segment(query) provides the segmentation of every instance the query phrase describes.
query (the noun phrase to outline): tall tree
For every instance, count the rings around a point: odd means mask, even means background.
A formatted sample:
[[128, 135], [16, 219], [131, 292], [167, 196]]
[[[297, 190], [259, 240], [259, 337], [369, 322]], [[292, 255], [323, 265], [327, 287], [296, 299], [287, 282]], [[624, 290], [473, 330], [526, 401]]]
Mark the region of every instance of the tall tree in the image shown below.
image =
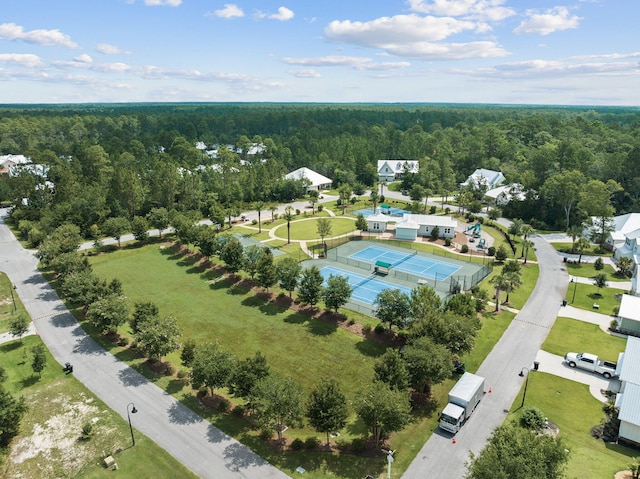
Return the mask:
[[466, 479], [560, 479], [564, 477], [564, 472], [569, 456], [569, 451], [563, 439], [543, 434], [536, 434], [511, 422], [507, 422], [494, 430], [483, 450], [477, 455], [471, 453], [467, 468]]
[[43, 344], [39, 344], [31, 349], [33, 355], [32, 364], [32, 370], [36, 373], [41, 377], [43, 371], [46, 366], [47, 359], [45, 350]]
[[429, 393], [432, 385], [440, 383], [450, 376], [452, 364], [452, 354], [443, 345], [437, 344], [429, 337], [422, 337], [412, 340], [405, 350], [404, 355], [410, 377], [410, 385], [419, 393]]
[[12, 439], [19, 434], [21, 421], [28, 409], [25, 398], [24, 397], [16, 398], [13, 396], [0, 384], [0, 448], [4, 448], [9, 445]]
[[127, 219], [123, 217], [114, 217], [106, 219], [102, 227], [102, 230], [107, 237], [112, 237], [116, 240], [118, 244], [118, 248], [122, 247], [121, 246], [121, 237], [131, 229], [131, 225]]
[[494, 276], [490, 279], [490, 283], [494, 285], [495, 289], [495, 305], [496, 303], [495, 310], [496, 312], [500, 310], [500, 293], [508, 289], [509, 287], [509, 280], [502, 271]]
[[376, 306], [375, 315], [382, 323], [387, 323], [390, 331], [393, 325], [402, 328], [406, 327], [408, 319], [411, 313], [411, 305], [409, 296], [398, 289], [385, 289], [378, 293], [374, 302]]
[[331, 234], [331, 222], [329, 218], [317, 218], [317, 232], [321, 239], [324, 246], [324, 239]]
[[571, 222], [571, 215], [581, 196], [581, 192], [586, 180], [585, 176], [582, 172], [575, 170], [558, 172], [547, 179], [539, 191], [542, 198], [552, 202], [551, 204], [560, 206], [564, 210], [565, 227], [565, 231], [569, 230]]
[[256, 274], [257, 274], [260, 262], [265, 253], [264, 252], [264, 247], [257, 244], [253, 244], [255, 245], [250, 245], [244, 248], [243, 269], [250, 275], [251, 279], [254, 279]]
[[277, 279], [276, 272], [276, 268], [273, 261], [273, 255], [270, 249], [264, 248], [264, 253], [258, 264], [257, 273], [257, 280], [259, 285], [267, 290], [276, 283]]
[[261, 427], [265, 429], [273, 429], [277, 432], [279, 443], [283, 438], [282, 434], [285, 426], [296, 426], [301, 424], [304, 408], [304, 398], [302, 387], [290, 378], [271, 374], [255, 383], [250, 404]]
[[386, 384], [393, 390], [406, 391], [409, 386], [410, 376], [405, 362], [398, 350], [389, 347], [385, 352], [376, 362], [374, 365], [375, 379]]
[[331, 378], [321, 378], [317, 385], [311, 392], [307, 401], [306, 408], [306, 416], [309, 420], [309, 424], [318, 432], [326, 434], [327, 446], [330, 444], [330, 433], [338, 431], [345, 427], [349, 414], [349, 409], [346, 396], [335, 379]]
[[323, 299], [325, 304], [328, 309], [337, 312], [340, 307], [347, 303], [353, 291], [346, 278], [342, 276], [334, 275], [330, 275], [323, 292]]
[[220, 258], [225, 264], [225, 268], [232, 274], [236, 273], [241, 269], [243, 262], [243, 255], [244, 253], [242, 243], [235, 237], [230, 237], [223, 246], [220, 252]]
[[11, 319], [9, 323], [9, 331], [13, 337], [18, 337], [22, 343], [22, 337], [27, 333], [29, 329], [30, 321], [28, 317], [25, 313], [21, 313]]
[[220, 348], [218, 343], [210, 342], [202, 346], [197, 347], [194, 356], [191, 366], [191, 381], [194, 388], [198, 388], [205, 387], [209, 389], [211, 395], [213, 395], [215, 390], [226, 386], [234, 368], [235, 364], [235, 357], [229, 352]]
[[287, 205], [284, 212], [283, 217], [287, 223], [287, 244], [291, 244], [290, 237], [290, 224], [294, 217], [293, 211], [293, 207], [289, 205]]
[[162, 238], [162, 232], [167, 229], [170, 223], [169, 214], [166, 208], [161, 207], [159, 208], [152, 208], [147, 217], [149, 223], [153, 228], [158, 229], [159, 237]]
[[235, 395], [246, 399], [250, 397], [257, 382], [269, 375], [269, 369], [266, 357], [258, 351], [254, 356], [237, 361], [229, 379], [229, 385], [231, 392]]
[[134, 338], [138, 344], [139, 349], [147, 355], [151, 361], [155, 362], [159, 361], [168, 354], [179, 349], [180, 345], [179, 341], [180, 333], [176, 318], [170, 316], [162, 317], [156, 315], [141, 323], [138, 332], [134, 334]]
[[111, 333], [116, 333], [119, 326], [125, 323], [128, 318], [128, 310], [125, 298], [112, 295], [108, 295], [90, 304], [87, 312], [86, 317], [96, 328], [102, 332]]
[[319, 302], [323, 294], [323, 283], [324, 281], [319, 269], [316, 265], [302, 270], [298, 288], [298, 300], [304, 304], [308, 304], [314, 306]]
[[265, 206], [264, 202], [259, 200], [254, 203], [254, 208], [256, 209], [258, 216], [258, 221], [259, 233], [261, 233], [261, 213], [263, 209], [264, 211]]
[[383, 436], [399, 431], [408, 425], [411, 419], [410, 410], [409, 397], [404, 391], [393, 390], [387, 385], [383, 383], [376, 383], [358, 395], [355, 406], [357, 414], [367, 427], [372, 434], [375, 444], [379, 444]]
[[276, 266], [276, 273], [280, 287], [288, 291], [290, 299], [291, 298], [293, 289], [296, 289], [301, 273], [302, 269], [301, 265], [293, 257], [286, 257], [278, 262]]

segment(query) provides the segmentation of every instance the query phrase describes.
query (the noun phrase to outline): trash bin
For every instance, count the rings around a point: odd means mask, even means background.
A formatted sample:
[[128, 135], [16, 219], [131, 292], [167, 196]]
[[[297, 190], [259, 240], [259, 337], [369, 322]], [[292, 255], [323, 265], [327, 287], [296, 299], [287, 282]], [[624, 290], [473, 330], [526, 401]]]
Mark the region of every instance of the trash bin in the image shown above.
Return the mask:
[[563, 299], [562, 304], [563, 307], [567, 305], [567, 300], [565, 299]]
[[540, 362], [538, 361], [534, 361], [533, 366], [534, 364], [534, 369], [536, 372], [539, 368], [539, 366]]

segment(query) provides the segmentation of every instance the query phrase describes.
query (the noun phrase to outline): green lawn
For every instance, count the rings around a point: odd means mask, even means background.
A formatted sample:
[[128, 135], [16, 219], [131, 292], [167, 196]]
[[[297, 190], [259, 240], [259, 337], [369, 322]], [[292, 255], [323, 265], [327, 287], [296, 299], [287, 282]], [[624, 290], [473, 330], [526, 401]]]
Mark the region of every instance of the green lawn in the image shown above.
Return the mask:
[[[317, 230], [317, 218], [310, 218], [308, 219], [292, 221], [290, 225], [290, 234], [291, 240], [320, 240]], [[344, 218], [337, 218], [329, 218], [331, 227], [331, 232], [328, 237], [333, 237], [356, 231], [355, 220]], [[279, 226], [275, 232], [279, 238], [287, 239], [287, 227], [286, 223]]]
[[[191, 337], [198, 341], [215, 340], [239, 357], [251, 355], [258, 350], [265, 354], [272, 369], [292, 377], [303, 385], [307, 391], [324, 375], [329, 373], [341, 382], [351, 401], [362, 387], [372, 381], [374, 359], [384, 351], [384, 347], [377, 343], [365, 340], [318, 320], [311, 320], [292, 311], [265, 303], [250, 292], [228, 283], [216, 271], [203, 269], [193, 258], [182, 256], [170, 248], [161, 249], [158, 244], [119, 251], [91, 259], [95, 272], [105, 279], [120, 277], [127, 297], [133, 302], [144, 300], [156, 302], [162, 314], [170, 314], [179, 318], [184, 338]], [[174, 377], [152, 375], [144, 366], [143, 360], [131, 352], [101, 340], [103, 344], [114, 354], [151, 377], [159, 386], [167, 390], [223, 430], [246, 444], [285, 472], [293, 475], [296, 467], [301, 465], [307, 469], [306, 477], [317, 479], [329, 477], [349, 478], [383, 474], [386, 463], [383, 457], [371, 459], [347, 454], [321, 454], [305, 452], [284, 453], [271, 449], [246, 422], [231, 415], [201, 408], [190, 386]], [[397, 460], [394, 476], [398, 478], [437, 425], [437, 414], [453, 383], [453, 379], [434, 388], [432, 406], [416, 415], [415, 422], [404, 431], [393, 436], [393, 447], [400, 445], [404, 452]], [[511, 313], [503, 312], [498, 315], [489, 314], [484, 319], [475, 350], [463, 359], [469, 370], [475, 370], [502, 334], [513, 317]], [[349, 424], [341, 433], [341, 440], [363, 437], [363, 425], [352, 416]], [[307, 427], [300, 429], [289, 429], [285, 435], [291, 437], [321, 436]], [[376, 319], [358, 317], [363, 324], [376, 324]], [[168, 359], [174, 364], [179, 365], [178, 354], [173, 354]]]
[[[623, 293], [620, 289], [606, 288], [599, 289], [594, 285], [575, 282], [569, 285], [567, 292], [567, 300], [570, 305], [582, 309], [596, 311], [608, 315], [612, 314], [615, 307], [619, 306], [620, 300], [615, 297]], [[593, 307], [594, 302], [599, 305], [599, 309], [595, 310]]]
[[611, 361], [616, 362], [618, 358], [618, 354], [626, 348], [626, 339], [619, 337], [610, 335], [601, 330], [598, 325], [563, 317], [558, 317], [555, 322], [547, 338], [543, 344], [542, 349], [553, 354], [563, 356], [568, 352], [587, 352], [598, 355], [600, 358]]
[[[541, 372], [530, 372], [525, 401], [525, 408], [535, 406], [542, 410], [549, 420], [559, 427], [559, 436], [565, 440], [570, 453], [568, 466], [565, 477], [569, 479], [596, 478], [612, 478], [617, 471], [627, 469], [633, 458], [639, 455], [637, 450], [603, 442], [595, 439], [590, 434], [591, 428], [601, 423], [604, 419], [602, 404], [589, 393], [588, 386]], [[516, 419], [522, 411], [520, 407], [522, 400], [522, 391], [512, 405], [510, 416]]]
[[[508, 306], [518, 309], [522, 308], [526, 302], [534, 288], [538, 278], [539, 272], [539, 266], [535, 263], [528, 263], [521, 266], [521, 272], [522, 286], [510, 293], [509, 298]], [[481, 284], [481, 288], [487, 291], [489, 298], [493, 298], [495, 294], [495, 288], [490, 282], [492, 277], [498, 274], [502, 271], [503, 265], [496, 264], [490, 276]], [[503, 290], [500, 294], [501, 303], [506, 300], [506, 294]]]
[[8, 332], [10, 329], [10, 324], [11, 320], [21, 314], [26, 313], [23, 305], [20, 300], [19, 295], [14, 292], [13, 285], [5, 273], [0, 272], [0, 333]]
[[[118, 414], [111, 410], [71, 375], [65, 375], [60, 366], [47, 354], [47, 364], [41, 376], [35, 375], [31, 368], [31, 348], [42, 343], [38, 336], [27, 336], [22, 342], [17, 340], [0, 345], [0, 359], [7, 373], [7, 381], [3, 384], [12, 394], [25, 397], [29, 409], [22, 422], [19, 436], [14, 439], [12, 447], [20, 452], [25, 461], [17, 462], [6, 459], [0, 470], [1, 477], [18, 477], [48, 479], [65, 477], [102, 478], [112, 477], [115, 472], [102, 466], [103, 453], [112, 454], [119, 466], [117, 476], [130, 479], [146, 477], [196, 478], [197, 477], [151, 440], [135, 430], [136, 444], [132, 449], [128, 423]], [[89, 440], [80, 440], [81, 427], [88, 421], [93, 421], [95, 434]]]
[[604, 264], [603, 270], [596, 270], [594, 263], [585, 263], [575, 264], [567, 263], [566, 266], [569, 275], [589, 278], [593, 278], [598, 274], [607, 274], [607, 281], [618, 282], [630, 281], [630, 278], [626, 278], [618, 274], [612, 266], [608, 264]]

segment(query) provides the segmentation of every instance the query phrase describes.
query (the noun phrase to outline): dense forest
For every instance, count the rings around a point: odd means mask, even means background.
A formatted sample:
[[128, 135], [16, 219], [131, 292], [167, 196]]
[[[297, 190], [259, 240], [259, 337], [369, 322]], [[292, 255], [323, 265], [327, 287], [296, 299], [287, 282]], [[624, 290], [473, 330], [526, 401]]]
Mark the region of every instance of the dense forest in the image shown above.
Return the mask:
[[[281, 179], [286, 173], [304, 165], [332, 179], [334, 187], [348, 185], [353, 191], [374, 186], [377, 180], [377, 159], [419, 159], [420, 172], [407, 180], [409, 188], [418, 184], [425, 195], [435, 196], [459, 193], [459, 184], [478, 167], [502, 171], [508, 182], [521, 184], [525, 200], [512, 202], [502, 211], [507, 217], [520, 218], [539, 228], [567, 229], [582, 222], [588, 215], [628, 213], [640, 209], [640, 108], [515, 107], [494, 105], [356, 104], [193, 104], [14, 105], [0, 107], [0, 155], [21, 154], [46, 167], [44, 177], [29, 170], [0, 180], [0, 197], [16, 205], [14, 219], [38, 223], [40, 232], [48, 232], [66, 222], [75, 223], [87, 238], [95, 234], [109, 217], [142, 218], [155, 208], [184, 212], [194, 211], [205, 217], [218, 218], [259, 203], [282, 202], [303, 196], [303, 184]], [[198, 142], [218, 151], [215, 157], [196, 147]], [[250, 154], [252, 145], [264, 146], [258, 154]]]

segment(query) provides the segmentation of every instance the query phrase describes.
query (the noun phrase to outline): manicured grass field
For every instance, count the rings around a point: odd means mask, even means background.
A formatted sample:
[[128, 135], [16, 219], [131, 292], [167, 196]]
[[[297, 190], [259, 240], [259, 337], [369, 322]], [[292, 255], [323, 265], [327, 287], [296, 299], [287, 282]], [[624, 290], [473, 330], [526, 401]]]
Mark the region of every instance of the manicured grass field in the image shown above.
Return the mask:
[[555, 322], [554, 325], [542, 346], [542, 349], [553, 354], [563, 356], [568, 352], [587, 352], [598, 355], [600, 358], [611, 361], [616, 362], [618, 358], [618, 354], [626, 348], [626, 339], [619, 337], [610, 335], [601, 330], [598, 325], [563, 317], [558, 317]]
[[585, 263], [575, 264], [567, 263], [566, 266], [569, 275], [589, 278], [593, 278], [598, 274], [607, 274], [607, 280], [613, 282], [619, 282], [630, 281], [630, 278], [625, 278], [617, 274], [616, 270], [610, 264], [604, 264], [603, 269], [599, 271], [595, 269], [594, 263]]
[[[133, 479], [147, 477], [196, 478], [193, 474], [155, 443], [136, 431], [136, 446], [132, 449], [129, 427], [123, 418], [104, 404], [71, 375], [65, 375], [60, 366], [47, 354], [47, 364], [41, 376], [35, 375], [31, 368], [31, 348], [42, 343], [38, 336], [27, 336], [21, 342], [17, 340], [0, 345], [0, 358], [8, 376], [3, 386], [14, 395], [25, 397], [29, 409], [22, 422], [19, 436], [12, 441], [12, 449], [25, 460], [18, 461], [7, 458], [0, 468], [2, 477], [16, 477], [50, 479], [63, 477], [110, 478], [115, 474], [122, 478]], [[80, 440], [82, 425], [89, 421], [94, 422], [94, 435], [88, 440]], [[119, 467], [118, 472], [102, 467], [103, 454], [112, 454]]]
[[[362, 339], [344, 330], [264, 302], [243, 288], [231, 285], [214, 271], [204, 269], [192, 258], [183, 256], [171, 248], [162, 248], [157, 244], [134, 249], [128, 249], [92, 258], [95, 272], [106, 279], [117, 277], [123, 282], [125, 293], [132, 302], [145, 300], [156, 302], [162, 314], [171, 314], [179, 319], [184, 337], [192, 337], [198, 341], [215, 340], [239, 357], [248, 356], [259, 350], [266, 355], [272, 370], [291, 376], [310, 390], [323, 375], [330, 374], [341, 382], [350, 400], [354, 399], [361, 387], [372, 382], [374, 360], [386, 349], [380, 344]], [[295, 468], [301, 464], [307, 471], [305, 477], [316, 479], [331, 477], [348, 478], [382, 474], [386, 465], [383, 454], [380, 458], [365, 458], [348, 454], [321, 454], [310, 452], [282, 453], [271, 448], [244, 422], [231, 415], [203, 409], [186, 383], [172, 378], [155, 376], [154, 380], [214, 424], [243, 442], [287, 473], [295, 475]], [[415, 420], [406, 430], [393, 436], [393, 446], [400, 445], [404, 451], [395, 464], [394, 474], [401, 474], [437, 425], [437, 413], [453, 383], [453, 379], [435, 387], [430, 407], [416, 415]], [[475, 350], [463, 359], [469, 370], [475, 370], [507, 327], [513, 314], [504, 312], [497, 316], [489, 315], [484, 319]], [[347, 440], [364, 435], [363, 425], [352, 416], [350, 423], [341, 433], [341, 439]], [[141, 360], [118, 347], [110, 347], [111, 352], [144, 371]], [[286, 436], [304, 438], [319, 435], [309, 428], [287, 430]], [[178, 354], [168, 357], [175, 365], [179, 364]], [[368, 324], [376, 323], [374, 319], [368, 318]]]
[[0, 334], [10, 330], [10, 321], [17, 316], [26, 312], [18, 294], [14, 292], [13, 286], [6, 274], [0, 272]]
[[[309, 218], [307, 219], [297, 220], [290, 223], [290, 230], [291, 240], [320, 240], [317, 230], [317, 218]], [[337, 236], [355, 231], [355, 221], [345, 218], [334, 218], [329, 218], [331, 229], [330, 237]], [[275, 232], [279, 238], [287, 239], [287, 227], [286, 223], [276, 228]]]
[[[595, 311], [605, 314], [612, 314], [615, 307], [620, 305], [620, 300], [615, 296], [622, 294], [622, 290], [610, 288], [604, 288], [598, 289], [595, 285], [578, 283], [574, 283], [569, 285], [567, 292], [567, 300], [570, 305], [578, 308]], [[595, 310], [593, 307], [594, 302], [599, 305], [599, 309]]]
[[[508, 306], [518, 309], [522, 308], [526, 302], [534, 288], [539, 274], [539, 268], [537, 264], [533, 263], [521, 264], [521, 272], [522, 286], [515, 290], [509, 293], [509, 301]], [[492, 274], [482, 283], [481, 288], [487, 291], [489, 298], [494, 298], [495, 292], [495, 288], [491, 283], [491, 278], [498, 274], [502, 271], [503, 265], [495, 265]], [[502, 304], [506, 299], [506, 293], [502, 290], [499, 297]]]
[[[604, 419], [602, 404], [589, 393], [588, 386], [541, 372], [530, 372], [524, 408], [535, 406], [542, 410], [549, 420], [559, 427], [559, 436], [564, 439], [570, 452], [569, 461], [565, 477], [569, 479], [587, 478], [612, 478], [617, 471], [628, 469], [628, 464], [633, 462], [632, 458], [639, 455], [637, 450], [603, 442], [593, 438], [590, 434], [591, 428], [601, 423]], [[522, 391], [512, 405], [510, 415], [518, 417], [521, 412]]]

